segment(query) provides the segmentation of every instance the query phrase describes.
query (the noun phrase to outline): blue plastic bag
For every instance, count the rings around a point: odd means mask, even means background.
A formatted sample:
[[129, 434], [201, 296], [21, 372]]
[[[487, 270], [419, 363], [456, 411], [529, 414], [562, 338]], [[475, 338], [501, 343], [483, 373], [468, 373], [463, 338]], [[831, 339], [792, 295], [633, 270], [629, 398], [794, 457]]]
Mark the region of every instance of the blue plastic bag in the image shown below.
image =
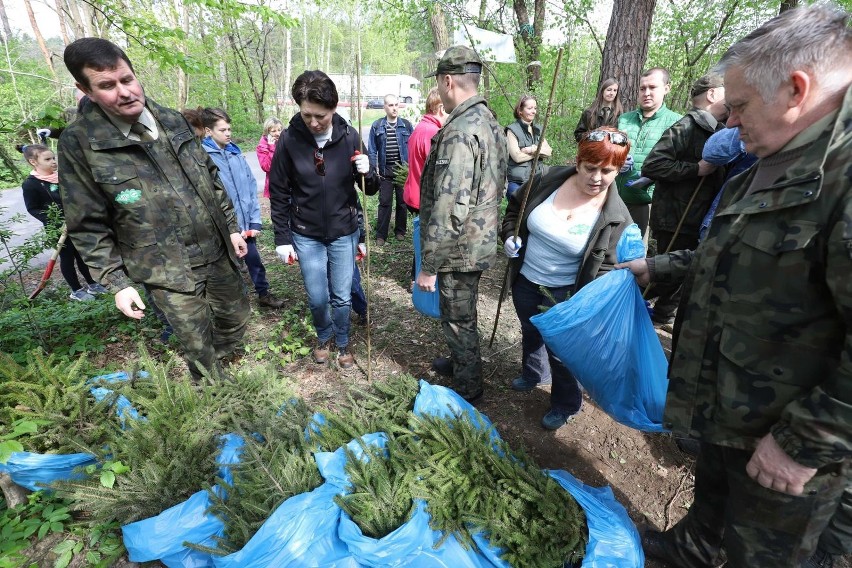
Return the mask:
[[[439, 304], [440, 298], [437, 281], [434, 292], [425, 292], [420, 290], [416, 285], [412, 286], [412, 301], [416, 310], [422, 314], [436, 319], [440, 319], [440, 308]], [[413, 224], [413, 239], [415, 262], [415, 276], [420, 273], [421, 259], [420, 236], [420, 217], [415, 217]]]
[[[667, 360], [634, 277], [628, 269], [610, 271], [584, 287], [575, 295], [544, 313], [532, 317], [531, 321], [538, 329], [546, 344], [574, 375], [598, 406], [618, 422], [642, 431], [661, 432], [667, 385]], [[642, 238], [626, 230], [619, 245], [619, 258], [632, 259], [627, 253], [622, 257], [622, 250], [636, 254], [635, 240]]]
[[[186, 548], [183, 543], [188, 542], [214, 547], [217, 545], [214, 537], [224, 535], [224, 525], [222, 521], [206, 512], [211, 505], [209, 494], [206, 490], [201, 490], [192, 495], [189, 499], [166, 510], [156, 516], [129, 524], [122, 527], [123, 540], [130, 560], [136, 562], [145, 562], [158, 560], [169, 568], [205, 568], [214, 566], [212, 555]], [[233, 476], [229, 466], [238, 462], [244, 441], [239, 435], [227, 434], [221, 437], [223, 446], [217, 461], [220, 466], [219, 477], [232, 484]]]
[[[119, 395], [115, 401], [116, 409], [122, 428], [124, 428], [127, 416], [135, 420], [144, 419], [139, 416], [138, 412], [124, 395]], [[129, 376], [127, 372], [121, 371], [115, 373], [93, 377], [90, 382], [102, 381], [103, 382], [115, 382], [128, 380]], [[94, 387], [90, 391], [98, 403], [112, 392], [104, 387]], [[150, 375], [145, 371], [138, 371], [137, 376], [145, 378]]]

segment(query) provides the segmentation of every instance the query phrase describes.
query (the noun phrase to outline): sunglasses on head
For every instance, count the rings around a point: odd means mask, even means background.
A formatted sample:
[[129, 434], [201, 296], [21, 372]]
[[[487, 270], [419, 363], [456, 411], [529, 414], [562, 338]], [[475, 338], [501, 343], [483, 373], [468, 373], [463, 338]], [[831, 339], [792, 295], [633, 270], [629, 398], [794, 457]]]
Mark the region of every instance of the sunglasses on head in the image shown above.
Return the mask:
[[604, 130], [594, 130], [586, 134], [586, 140], [593, 142], [602, 142], [605, 138], [609, 138], [610, 142], [617, 145], [624, 146], [628, 145], [628, 139], [626, 135], [620, 132], [615, 132]]
[[317, 149], [314, 153], [314, 161], [317, 174], [324, 177], [326, 173], [323, 153], [321, 149]]

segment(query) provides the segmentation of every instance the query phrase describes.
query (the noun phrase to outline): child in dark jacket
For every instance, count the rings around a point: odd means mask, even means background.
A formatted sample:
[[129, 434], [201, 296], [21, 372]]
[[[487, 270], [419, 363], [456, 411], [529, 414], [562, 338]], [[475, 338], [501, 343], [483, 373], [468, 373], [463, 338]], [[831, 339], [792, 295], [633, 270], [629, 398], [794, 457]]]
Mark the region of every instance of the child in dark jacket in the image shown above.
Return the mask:
[[202, 117], [206, 135], [202, 142], [202, 146], [209, 154], [219, 170], [219, 176], [232, 202], [241, 234], [247, 243], [248, 252], [244, 259], [257, 293], [259, 306], [278, 308], [284, 306], [284, 301], [270, 293], [265, 269], [257, 247], [257, 238], [261, 229], [260, 207], [257, 192], [257, 183], [241, 150], [231, 140], [231, 119], [224, 110], [216, 108], [205, 108]]
[[[39, 143], [21, 147], [25, 159], [34, 168], [22, 185], [23, 196], [27, 211], [44, 225], [48, 224], [48, 210], [51, 204], [55, 204], [61, 212], [62, 204], [59, 189], [56, 155], [46, 146]], [[93, 300], [95, 295], [107, 293], [107, 290], [93, 279], [89, 270], [72, 243], [70, 238], [66, 240], [59, 254], [60, 262], [60, 270], [65, 280], [71, 289], [70, 299], [77, 301]], [[77, 273], [77, 269], [87, 282], [85, 287], [81, 285]]]

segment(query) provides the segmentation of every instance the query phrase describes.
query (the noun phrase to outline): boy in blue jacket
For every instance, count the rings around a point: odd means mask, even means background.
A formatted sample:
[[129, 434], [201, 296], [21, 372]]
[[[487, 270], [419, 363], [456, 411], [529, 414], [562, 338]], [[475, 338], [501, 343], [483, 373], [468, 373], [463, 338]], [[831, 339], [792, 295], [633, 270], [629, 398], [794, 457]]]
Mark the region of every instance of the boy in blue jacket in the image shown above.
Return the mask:
[[233, 204], [239, 228], [247, 246], [248, 252], [244, 259], [257, 294], [259, 306], [278, 308], [284, 306], [284, 301], [270, 293], [265, 269], [257, 248], [257, 238], [261, 229], [260, 207], [257, 192], [257, 183], [239, 147], [231, 142], [231, 119], [224, 110], [216, 108], [205, 108], [202, 115], [205, 133], [202, 145], [218, 168], [220, 177]]

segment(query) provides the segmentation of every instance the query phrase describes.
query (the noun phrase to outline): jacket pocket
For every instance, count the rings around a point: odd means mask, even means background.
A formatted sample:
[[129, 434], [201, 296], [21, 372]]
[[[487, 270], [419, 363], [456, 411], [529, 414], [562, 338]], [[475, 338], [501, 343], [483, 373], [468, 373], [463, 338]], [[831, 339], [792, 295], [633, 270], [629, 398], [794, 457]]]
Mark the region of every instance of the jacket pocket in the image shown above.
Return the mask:
[[111, 201], [111, 205], [117, 209], [122, 209], [140, 207], [146, 204], [146, 196], [136, 167], [132, 165], [120, 165], [114, 166], [92, 167], [92, 174], [95, 181], [104, 191]]
[[783, 409], [789, 402], [806, 394], [827, 375], [836, 364], [830, 357], [807, 345], [788, 341], [780, 342], [763, 339], [727, 324], [721, 332], [719, 348], [720, 355], [717, 371], [715, 421], [726, 426], [732, 426], [757, 435], [765, 434], [767, 427], [776, 422]]
[[820, 230], [820, 225], [814, 221], [804, 220], [785, 221], [781, 218], [774, 227], [759, 223], [750, 224], [745, 230], [742, 236], [742, 242], [747, 245], [766, 253], [774, 256], [803, 249], [815, 242]]

